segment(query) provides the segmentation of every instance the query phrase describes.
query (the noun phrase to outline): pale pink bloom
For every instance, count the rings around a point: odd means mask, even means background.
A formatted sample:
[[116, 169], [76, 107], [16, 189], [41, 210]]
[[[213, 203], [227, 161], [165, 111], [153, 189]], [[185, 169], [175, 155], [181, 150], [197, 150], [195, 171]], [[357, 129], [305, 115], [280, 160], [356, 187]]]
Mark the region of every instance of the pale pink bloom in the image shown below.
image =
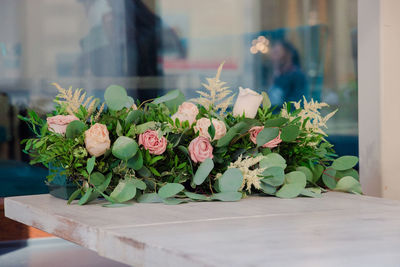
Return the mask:
[[142, 145], [145, 149], [149, 151], [150, 154], [159, 155], [160, 155], [165, 152], [167, 145], [167, 140], [164, 136], [160, 138], [159, 139], [157, 131], [153, 130], [148, 130], [143, 133], [139, 135], [139, 145]]
[[199, 111], [196, 105], [190, 102], [183, 102], [179, 107], [177, 113], [176, 113], [171, 117], [174, 122], [177, 117], [181, 123], [185, 121], [188, 121], [191, 126], [195, 121], [196, 123], [196, 116], [198, 115]]
[[198, 162], [202, 162], [206, 159], [209, 158], [213, 159], [213, 148], [208, 138], [202, 136], [196, 137], [198, 138], [193, 139], [189, 145], [189, 153], [191, 158], [193, 162], [197, 163]]
[[65, 135], [66, 129], [69, 123], [76, 120], [79, 120], [76, 116], [72, 115], [56, 115], [58, 116], [49, 117], [47, 118], [48, 128], [51, 132], [57, 133], [60, 134]]
[[[209, 134], [208, 130], [211, 125], [211, 123], [210, 119], [206, 118], [202, 118], [197, 121], [195, 126], [193, 127], [196, 133], [199, 132], [199, 136], [203, 136], [211, 140], [210, 134]], [[213, 141], [218, 140], [223, 137], [226, 133], [226, 128], [225, 123], [221, 121], [216, 119], [212, 119], [212, 122], [215, 129], [215, 133]]]
[[244, 112], [246, 118], [255, 118], [258, 109], [263, 99], [262, 95], [261, 95], [254, 91], [248, 88], [244, 89], [241, 86], [239, 89], [239, 94], [237, 98], [235, 105], [234, 103], [233, 114], [235, 116], [242, 116]]
[[106, 125], [98, 123], [97, 123], [93, 125], [89, 128], [89, 129], [85, 131], [85, 145], [87, 150], [91, 156], [93, 156], [97, 157], [103, 155], [110, 147], [111, 142], [110, 142], [108, 129], [107, 129]]
[[[256, 139], [258, 134], [264, 129], [264, 126], [253, 126], [249, 131], [250, 136], [250, 140], [255, 144], [257, 144], [257, 143]], [[272, 148], [270, 149], [277, 147], [282, 141], [280, 138], [280, 131], [278, 135], [278, 136], [272, 140], [263, 145], [262, 147], [267, 148]]]

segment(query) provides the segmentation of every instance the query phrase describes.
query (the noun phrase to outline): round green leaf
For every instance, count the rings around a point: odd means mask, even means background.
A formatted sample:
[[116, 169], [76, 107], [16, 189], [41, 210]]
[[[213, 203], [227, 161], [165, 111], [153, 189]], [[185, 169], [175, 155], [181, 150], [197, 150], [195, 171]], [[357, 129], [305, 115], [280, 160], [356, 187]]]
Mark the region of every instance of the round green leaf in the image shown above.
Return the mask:
[[88, 188], [85, 193], [80, 199], [78, 202], [79, 205], [83, 205], [89, 202], [90, 202], [90, 197], [92, 196], [93, 192], [93, 188]]
[[279, 127], [283, 125], [284, 124], [289, 121], [287, 118], [281, 117], [277, 117], [279, 118], [270, 119], [266, 121], [265, 126], [268, 127]]
[[240, 192], [220, 192], [222, 193], [217, 193], [213, 195], [212, 195], [211, 199], [215, 200], [226, 201], [237, 201], [241, 199], [242, 197], [242, 193]]
[[161, 187], [158, 192], [159, 197], [163, 198], [164, 199], [171, 197], [177, 194], [183, 190], [184, 188], [184, 186], [180, 184], [176, 183], [167, 183], [167, 184]]
[[299, 126], [295, 125], [289, 125], [283, 128], [282, 129], [282, 130], [280, 138], [285, 142], [291, 142], [295, 140], [299, 134]]
[[300, 171], [305, 174], [306, 178], [306, 180], [312, 182], [313, 180], [313, 175], [312, 171], [308, 168], [304, 166], [300, 166], [295, 169], [298, 171]]
[[95, 165], [95, 161], [96, 157], [94, 156], [93, 156], [87, 160], [87, 164], [86, 169], [89, 175], [90, 173], [91, 175], [91, 173], [93, 170]]
[[257, 136], [256, 140], [257, 142], [257, 146], [263, 146], [263, 145], [277, 137], [279, 134], [279, 128], [273, 127], [271, 128], [264, 128]]
[[273, 186], [269, 184], [262, 182], [260, 184], [261, 190], [265, 193], [270, 195], [274, 195], [276, 191], [276, 188]]
[[191, 199], [196, 200], [201, 200], [205, 201], [210, 199], [206, 196], [201, 194], [198, 194], [190, 192], [185, 191], [184, 194]]
[[105, 101], [109, 109], [113, 110], [118, 111], [125, 107], [126, 103], [129, 101], [127, 93], [125, 88], [122, 87], [117, 85], [110, 85], [106, 90], [104, 95]]
[[157, 193], [148, 193], [140, 196], [137, 200], [140, 203], [158, 203], [162, 202], [162, 200], [158, 195]]
[[126, 179], [122, 180], [120, 180], [118, 184], [110, 195], [110, 197], [118, 202], [125, 202], [134, 198], [136, 194], [136, 187], [133, 180], [131, 179], [128, 180]]
[[350, 176], [345, 176], [338, 181], [336, 186], [334, 190], [336, 191], [349, 192], [355, 193], [358, 194], [362, 194], [361, 186], [359, 182], [357, 180]]
[[75, 138], [79, 136], [85, 131], [86, 127], [85, 123], [81, 121], [77, 120], [76, 120], [69, 123], [66, 129], [66, 137], [70, 139], [71, 139]]
[[193, 180], [196, 185], [201, 185], [208, 176], [213, 169], [214, 167], [214, 163], [212, 159], [208, 158], [203, 162], [202, 162], [198, 168], [194, 177]]
[[319, 192], [315, 190], [312, 189], [314, 188], [306, 188], [301, 191], [301, 195], [314, 198], [320, 198], [321, 196], [321, 190], [319, 190]]
[[98, 172], [95, 172], [90, 175], [90, 183], [97, 187], [98, 186], [99, 186], [104, 183], [104, 182], [106, 179], [104, 175], [102, 173]]
[[262, 174], [262, 175], [266, 177], [262, 179], [261, 182], [268, 184], [272, 186], [278, 186], [282, 185], [284, 181], [284, 177], [285, 177], [283, 168], [278, 166], [273, 166], [275, 167], [271, 167], [265, 170]]
[[335, 179], [336, 173], [336, 171], [332, 168], [328, 168], [323, 172], [322, 177], [322, 179], [324, 183], [329, 189], [333, 189], [335, 188], [337, 183]]
[[293, 171], [285, 175], [285, 184], [297, 184], [304, 188], [305, 187], [307, 182], [306, 177], [304, 173], [299, 171]]
[[268, 169], [268, 168], [276, 166], [285, 169], [287, 165], [286, 166], [286, 161], [282, 156], [277, 153], [271, 153], [267, 155], [260, 161], [260, 168], [263, 168]]
[[324, 167], [323, 166], [318, 164], [319, 165], [315, 165], [312, 172], [313, 172], [313, 182], [315, 183], [319, 180], [321, 176], [324, 171]]
[[359, 180], [359, 173], [354, 169], [347, 169], [349, 170], [342, 171], [338, 171], [336, 172], [336, 176], [337, 178], [341, 178], [346, 176], [350, 176], [356, 179], [357, 180]]
[[225, 171], [225, 172], [218, 180], [218, 185], [221, 192], [237, 192], [242, 185], [243, 181], [243, 175], [241, 171], [239, 169], [235, 168], [230, 168]]
[[143, 156], [141, 151], [139, 149], [138, 151], [134, 157], [130, 158], [127, 163], [127, 167], [136, 170], [140, 170], [143, 166]]
[[343, 156], [339, 158], [335, 160], [334, 160], [331, 167], [336, 170], [338, 171], [342, 171], [353, 168], [358, 162], [358, 157], [352, 156]]
[[123, 136], [120, 136], [114, 143], [112, 149], [112, 154], [116, 157], [122, 160], [126, 161], [131, 158], [137, 153], [138, 149], [138, 144], [131, 138]]
[[280, 198], [294, 198], [296, 197], [303, 191], [304, 187], [303, 187], [299, 184], [284, 184], [278, 192], [277, 190], [276, 196]]

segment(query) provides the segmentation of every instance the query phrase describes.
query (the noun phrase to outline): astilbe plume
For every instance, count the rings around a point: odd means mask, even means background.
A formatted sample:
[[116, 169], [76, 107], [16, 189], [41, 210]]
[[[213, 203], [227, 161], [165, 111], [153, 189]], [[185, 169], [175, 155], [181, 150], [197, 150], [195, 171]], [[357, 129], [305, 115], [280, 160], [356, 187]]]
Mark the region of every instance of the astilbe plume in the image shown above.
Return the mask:
[[75, 115], [79, 110], [81, 106], [85, 107], [87, 110], [87, 118], [92, 115], [96, 108], [98, 103], [98, 99], [93, 98], [93, 96], [86, 98], [86, 92], [82, 93], [83, 89], [77, 89], [73, 91], [71, 86], [68, 90], [63, 88], [57, 83], [51, 83], [56, 87], [59, 92], [54, 101], [64, 107], [67, 112], [71, 115]]
[[213, 78], [206, 78], [208, 84], [202, 83], [204, 87], [209, 92], [199, 91], [195, 91], [200, 94], [199, 98], [192, 99], [190, 100], [201, 105], [207, 109], [207, 110], [212, 109], [215, 111], [220, 111], [221, 116], [232, 103], [234, 96], [229, 88], [230, 87], [223, 86], [227, 83], [220, 81], [220, 77], [221, 73], [224, 63], [219, 66], [216, 76]]

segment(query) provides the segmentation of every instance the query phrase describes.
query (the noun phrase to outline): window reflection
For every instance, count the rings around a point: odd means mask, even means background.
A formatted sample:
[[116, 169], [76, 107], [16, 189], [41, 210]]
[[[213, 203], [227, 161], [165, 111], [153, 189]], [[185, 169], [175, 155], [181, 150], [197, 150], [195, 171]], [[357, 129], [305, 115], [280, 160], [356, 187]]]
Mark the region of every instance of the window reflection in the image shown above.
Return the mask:
[[[21, 153], [20, 140], [30, 134], [27, 128], [17, 120], [16, 115], [26, 113], [27, 108], [33, 108], [43, 116], [52, 109], [52, 101], [57, 92], [50, 84], [55, 81], [65, 87], [85, 88], [89, 93], [101, 98], [106, 87], [111, 84], [118, 84], [127, 88], [131, 96], [142, 100], [155, 97], [173, 89], [181, 89], [189, 99], [195, 96], [204, 77], [212, 77], [221, 62], [225, 61], [222, 77], [234, 91], [240, 86], [268, 92], [274, 104], [297, 100], [303, 96], [331, 104], [331, 110], [339, 108], [339, 112], [328, 124], [331, 137], [340, 153], [357, 154], [357, 0], [351, 0], [191, 0], [34, 0], [0, 0], [0, 156], [2, 160], [27, 161], [26, 155]], [[35, 176], [42, 181], [41, 173]], [[5, 172], [0, 168], [0, 175]]]

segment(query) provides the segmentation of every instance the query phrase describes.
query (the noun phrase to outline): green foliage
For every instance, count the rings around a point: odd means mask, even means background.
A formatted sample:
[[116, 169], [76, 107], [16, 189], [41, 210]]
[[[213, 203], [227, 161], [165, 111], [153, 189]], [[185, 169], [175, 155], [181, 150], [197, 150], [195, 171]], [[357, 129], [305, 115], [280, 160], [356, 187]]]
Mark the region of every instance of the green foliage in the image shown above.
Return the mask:
[[213, 169], [214, 167], [214, 163], [212, 159], [208, 158], [203, 162], [202, 162], [200, 166], [199, 166], [193, 179], [193, 182], [197, 185], [201, 185], [208, 176]]
[[114, 143], [112, 149], [112, 153], [116, 158], [127, 161], [131, 158], [137, 153], [138, 149], [138, 145], [136, 141], [131, 138], [125, 136], [121, 136], [117, 138], [117, 139]]
[[241, 186], [243, 182], [243, 176], [240, 170], [236, 168], [229, 168], [218, 180], [218, 186], [220, 191], [223, 192], [237, 192]]
[[276, 138], [279, 134], [279, 129], [274, 127], [272, 128], [265, 128], [258, 134], [256, 139], [257, 143], [257, 146], [262, 146], [268, 142]]
[[136, 194], [136, 188], [135, 183], [133, 179], [123, 179], [125, 180], [120, 180], [118, 184], [109, 196], [117, 202], [125, 202], [130, 200], [134, 198]]
[[124, 108], [127, 102], [129, 101], [127, 93], [125, 88], [122, 87], [117, 85], [110, 85], [106, 90], [104, 96], [105, 101], [109, 109], [116, 111], [118, 111]]
[[75, 120], [77, 121], [71, 121], [73, 122], [69, 123], [66, 129], [66, 137], [72, 139], [77, 137], [81, 135], [86, 129], [86, 124], [81, 121]]
[[163, 198], [164, 199], [174, 196], [183, 190], [184, 190], [184, 186], [180, 184], [176, 183], [167, 183], [167, 184], [161, 187], [158, 192], [159, 197]]
[[276, 196], [282, 198], [293, 198], [298, 196], [302, 192], [305, 187], [307, 182], [306, 177], [303, 172], [298, 171], [294, 171], [285, 175], [285, 182], [281, 189], [277, 191]]
[[332, 166], [332, 168], [338, 171], [342, 171], [350, 169], [354, 167], [358, 162], [358, 158], [354, 156], [343, 156], [333, 161]]

